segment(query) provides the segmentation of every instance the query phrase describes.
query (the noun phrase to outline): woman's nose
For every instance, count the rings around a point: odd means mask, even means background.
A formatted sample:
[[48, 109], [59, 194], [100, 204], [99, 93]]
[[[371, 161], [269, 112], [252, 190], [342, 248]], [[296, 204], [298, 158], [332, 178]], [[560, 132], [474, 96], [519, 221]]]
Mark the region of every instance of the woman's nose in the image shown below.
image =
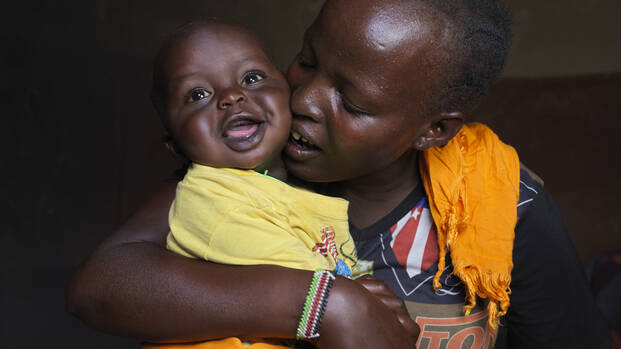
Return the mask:
[[304, 115], [316, 121], [321, 121], [324, 117], [326, 107], [330, 104], [327, 100], [329, 90], [321, 77], [313, 76], [296, 86], [295, 86], [292, 92], [291, 101], [292, 112], [297, 115]]
[[221, 109], [226, 109], [231, 107], [237, 104], [242, 103], [246, 100], [246, 96], [240, 91], [236, 89], [230, 89], [222, 92], [220, 98], [218, 102], [218, 107]]

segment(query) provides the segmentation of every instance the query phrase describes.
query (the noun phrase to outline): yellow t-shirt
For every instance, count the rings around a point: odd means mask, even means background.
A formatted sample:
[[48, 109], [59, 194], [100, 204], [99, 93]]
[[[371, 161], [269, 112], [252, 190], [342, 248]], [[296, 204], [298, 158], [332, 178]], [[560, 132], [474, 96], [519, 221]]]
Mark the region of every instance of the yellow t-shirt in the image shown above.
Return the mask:
[[342, 199], [325, 196], [303, 189], [293, 187], [276, 179], [250, 170], [219, 169], [192, 163], [185, 177], [178, 185], [175, 199], [170, 210], [169, 221], [171, 231], [167, 239], [167, 249], [187, 257], [198, 258], [225, 264], [243, 265], [274, 264], [291, 268], [308, 270], [327, 269], [346, 275], [356, 262], [356, 249], [348, 229], [347, 209], [348, 202]]

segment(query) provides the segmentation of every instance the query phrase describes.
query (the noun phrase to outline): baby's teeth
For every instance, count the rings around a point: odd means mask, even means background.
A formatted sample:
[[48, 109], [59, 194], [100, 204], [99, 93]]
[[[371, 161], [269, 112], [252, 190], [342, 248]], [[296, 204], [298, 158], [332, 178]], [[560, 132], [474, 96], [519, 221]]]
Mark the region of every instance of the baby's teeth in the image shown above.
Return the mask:
[[312, 145], [313, 143], [306, 139], [307, 138], [301, 137], [302, 142], [304, 142]]

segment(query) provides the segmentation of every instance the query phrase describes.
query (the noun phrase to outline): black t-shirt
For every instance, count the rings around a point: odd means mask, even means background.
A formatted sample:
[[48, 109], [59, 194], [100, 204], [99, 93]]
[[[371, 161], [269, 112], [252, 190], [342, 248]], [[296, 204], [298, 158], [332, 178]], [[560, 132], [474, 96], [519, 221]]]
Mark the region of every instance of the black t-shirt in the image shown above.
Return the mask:
[[[547, 190], [526, 172], [521, 171], [520, 198], [517, 206], [518, 220], [515, 231], [513, 258], [511, 305], [508, 313], [502, 320], [495, 348], [610, 348], [610, 337], [605, 323], [596, 307], [587, 285], [582, 266], [563, 226], [560, 212]], [[431, 282], [437, 270], [438, 250], [435, 230], [424, 191], [419, 186], [405, 200], [388, 215], [370, 227], [363, 229], [349, 226], [358, 251], [359, 265], [357, 272], [369, 273], [385, 281], [399, 297], [404, 299], [411, 315], [422, 329], [417, 348], [492, 348], [496, 336], [487, 325], [488, 319], [485, 300], [480, 300], [469, 316], [463, 316], [464, 288], [460, 281], [453, 275], [449, 257], [440, 281], [442, 287], [435, 292]]]
[[[506, 337], [508, 348], [611, 348], [611, 339], [605, 321], [596, 306], [588, 285], [582, 264], [565, 230], [559, 208], [545, 188], [537, 187], [538, 193], [518, 221], [514, 246], [513, 261], [511, 306], [504, 320]], [[500, 342], [497, 348], [503, 348]]]

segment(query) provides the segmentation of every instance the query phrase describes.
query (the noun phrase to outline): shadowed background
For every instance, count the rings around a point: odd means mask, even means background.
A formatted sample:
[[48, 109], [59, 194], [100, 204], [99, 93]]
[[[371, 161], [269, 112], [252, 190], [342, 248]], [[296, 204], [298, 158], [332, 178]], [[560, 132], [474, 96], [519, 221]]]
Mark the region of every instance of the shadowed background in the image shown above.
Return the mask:
[[[148, 100], [152, 58], [161, 40], [180, 24], [197, 17], [222, 17], [246, 24], [264, 39], [278, 66], [284, 70], [300, 46], [303, 32], [319, 10], [323, 0], [143, 1], [37, 1], [5, 3], [1, 16], [0, 85], [2, 108], [0, 135], [2, 139], [4, 198], [1, 202], [4, 226], [0, 231], [2, 298], [2, 348], [36, 348], [44, 343], [63, 348], [136, 348], [136, 343], [91, 330], [65, 312], [63, 289], [68, 276], [104, 236], [122, 221], [177, 166], [161, 144], [162, 129]], [[568, 231], [584, 261], [611, 249], [621, 248], [621, 225], [617, 217], [620, 210], [621, 136], [621, 4], [618, 0], [565, 1], [508, 0], [515, 16], [515, 41], [504, 76], [472, 118], [490, 124], [504, 140], [517, 148], [523, 162], [542, 177], [562, 208]]]

